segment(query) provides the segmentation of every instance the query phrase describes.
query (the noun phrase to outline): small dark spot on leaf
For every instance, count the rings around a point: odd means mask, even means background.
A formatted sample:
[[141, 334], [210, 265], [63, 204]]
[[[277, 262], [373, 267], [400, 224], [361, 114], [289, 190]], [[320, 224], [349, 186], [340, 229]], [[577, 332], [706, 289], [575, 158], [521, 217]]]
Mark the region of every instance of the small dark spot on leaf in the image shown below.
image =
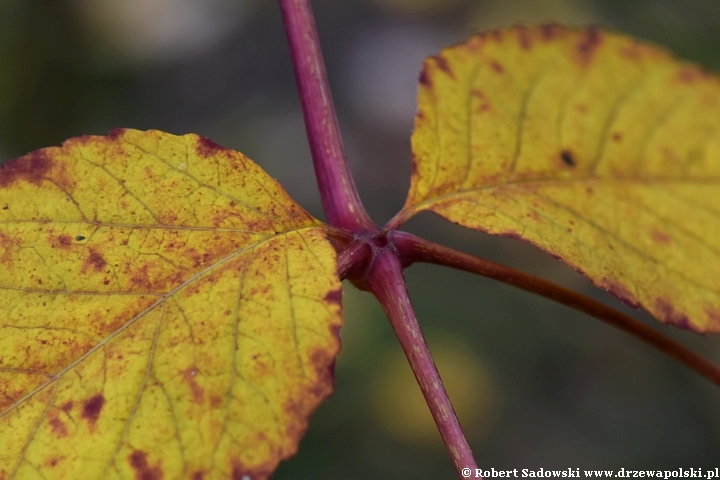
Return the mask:
[[671, 241], [671, 237], [666, 233], [657, 229], [653, 229], [651, 232], [651, 238], [656, 242], [663, 244], [669, 244]]
[[619, 132], [614, 132], [612, 136], [612, 140], [616, 142], [620, 142], [622, 139], [622, 134]]
[[492, 61], [491, 62], [491, 68], [495, 71], [500, 74], [504, 73], [505, 70], [501, 64], [494, 60]]
[[573, 167], [577, 164], [571, 152], [567, 150], [563, 150], [561, 153], [561, 158], [563, 162], [567, 165], [571, 167]]
[[95, 423], [97, 420], [105, 403], [105, 399], [103, 395], [99, 393], [95, 395], [85, 402], [81, 416], [87, 420], [91, 423]]
[[8, 210], [9, 208], [8, 204], [7, 206], [6, 204], [3, 208], [3, 210]]
[[115, 140], [120, 137], [124, 134], [126, 130], [123, 128], [116, 128], [111, 130], [110, 130], [107, 136], [110, 140]]
[[87, 238], [86, 237], [82, 235], [77, 235], [79, 236], [76, 236], [75, 240], [79, 242], [83, 241]]
[[192, 480], [204, 480], [205, 474], [205, 472], [201, 470], [200, 470], [193, 473]]

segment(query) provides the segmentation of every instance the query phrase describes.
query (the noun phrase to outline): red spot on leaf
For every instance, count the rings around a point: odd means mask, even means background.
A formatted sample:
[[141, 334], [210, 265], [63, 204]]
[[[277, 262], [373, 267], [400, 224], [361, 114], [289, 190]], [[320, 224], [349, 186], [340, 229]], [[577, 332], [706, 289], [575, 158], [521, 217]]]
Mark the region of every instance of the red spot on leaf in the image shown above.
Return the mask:
[[51, 168], [52, 162], [43, 150], [38, 150], [27, 155], [10, 161], [0, 166], [0, 187], [5, 187], [18, 181], [23, 180], [34, 184], [39, 185], [46, 176]]
[[677, 311], [672, 304], [667, 298], [657, 298], [655, 304], [655, 309], [660, 320], [666, 323], [685, 329], [693, 329], [688, 317], [682, 312]]
[[341, 288], [339, 289], [330, 291], [325, 295], [324, 300], [327, 303], [335, 304], [337, 305], [341, 305], [343, 292]]
[[686, 67], [681, 70], [678, 74], [678, 80], [683, 83], [693, 83], [704, 78], [711, 78], [712, 75], [708, 72], [700, 69], [696, 67]]
[[205, 476], [205, 472], [201, 470], [194, 472], [192, 476], [192, 480], [204, 480]]
[[584, 33], [576, 46], [576, 50], [579, 55], [580, 61], [583, 65], [589, 64], [593, 57], [595, 52], [603, 40], [599, 29], [595, 27], [589, 27]]
[[565, 30], [563, 27], [558, 24], [545, 24], [540, 26], [540, 31], [542, 39], [546, 41], [549, 41], [559, 37]]
[[196, 380], [196, 376], [199, 372], [196, 366], [192, 366], [182, 372], [183, 378], [190, 388], [195, 403], [202, 403], [204, 394], [204, 390], [197, 384]]
[[67, 415], [72, 409], [73, 405], [73, 401], [70, 400], [61, 406], [61, 408]]
[[97, 272], [103, 271], [107, 264], [103, 256], [96, 249], [90, 248], [90, 254], [83, 264], [82, 271], [84, 274], [90, 267]]
[[115, 140], [124, 135], [126, 131], [126, 129], [122, 128], [116, 128], [109, 131], [107, 137], [112, 140]]
[[662, 231], [655, 229], [654, 228], [651, 232], [651, 238], [656, 242], [664, 244], [669, 244], [671, 240], [671, 237], [666, 233]]
[[420, 84], [421, 84], [428, 88], [432, 89], [433, 85], [431, 80], [428, 75], [427, 71], [424, 67], [420, 74], [419, 79]]
[[102, 409], [105, 403], [105, 399], [103, 395], [98, 393], [85, 402], [81, 416], [85, 419], [93, 425], [98, 419]]
[[520, 45], [522, 49], [526, 50], [530, 49], [532, 45], [532, 41], [529, 30], [523, 26], [518, 26], [517, 29], [518, 36]]
[[161, 480], [163, 476], [162, 470], [159, 465], [150, 466], [147, 461], [147, 453], [143, 451], [135, 450], [130, 455], [128, 458], [131, 466], [135, 471], [136, 480]]
[[498, 73], [501, 74], [505, 72], [505, 70], [503, 66], [501, 64], [494, 60], [492, 60], [490, 64], [492, 69]]
[[212, 156], [227, 150], [227, 149], [221, 146], [209, 139], [204, 137], [200, 137], [197, 142], [195, 148], [197, 155], [204, 157]]
[[446, 58], [441, 55], [440, 55], [436, 57], [436, 62], [440, 70], [441, 70], [446, 73], [449, 77], [455, 79], [455, 75], [453, 71], [450, 67], [448, 63]]
[[65, 437], [68, 433], [66, 425], [56, 416], [49, 418], [49, 423], [53, 433], [59, 437]]
[[564, 164], [570, 167], [574, 167], [577, 163], [571, 151], [567, 150], [563, 150], [560, 154], [561, 159]]
[[612, 140], [616, 142], [620, 142], [622, 139], [622, 134], [619, 132], [614, 132], [612, 136]]
[[50, 242], [52, 247], [64, 250], [67, 250], [72, 244], [73, 240], [70, 236], [65, 234], [62, 234], [57, 237], [52, 238]]

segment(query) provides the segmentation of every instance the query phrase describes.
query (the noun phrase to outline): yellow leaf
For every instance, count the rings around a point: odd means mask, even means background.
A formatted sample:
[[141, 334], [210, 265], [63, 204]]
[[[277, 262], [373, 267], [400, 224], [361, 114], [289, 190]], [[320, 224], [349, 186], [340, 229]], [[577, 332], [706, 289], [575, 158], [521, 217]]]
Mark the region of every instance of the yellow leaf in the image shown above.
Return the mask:
[[335, 254], [319, 223], [293, 202], [277, 183], [246, 157], [195, 135], [175, 136], [155, 131], [116, 130], [108, 137], [71, 138], [60, 148], [45, 148], [3, 165], [0, 171], [0, 447], [0, 479], [159, 479], [266, 479], [280, 460], [294, 454], [310, 414], [332, 390], [332, 365], [338, 352], [341, 311]]
[[418, 111], [412, 142], [414, 165], [407, 205], [391, 224], [397, 225], [419, 211], [428, 210], [467, 227], [526, 240], [557, 256], [630, 305], [644, 307], [663, 322], [703, 332], [720, 332], [720, 81], [693, 65], [679, 61], [664, 51], [626, 36], [593, 29], [574, 31], [553, 25], [530, 29], [517, 27], [474, 37], [427, 60], [421, 74]]

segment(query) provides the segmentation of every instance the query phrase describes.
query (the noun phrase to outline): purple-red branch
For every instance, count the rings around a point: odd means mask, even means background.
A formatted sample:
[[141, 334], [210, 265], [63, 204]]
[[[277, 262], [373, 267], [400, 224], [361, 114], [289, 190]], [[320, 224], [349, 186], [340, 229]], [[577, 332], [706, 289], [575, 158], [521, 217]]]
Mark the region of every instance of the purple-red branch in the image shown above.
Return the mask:
[[367, 214], [358, 194], [351, 175], [342, 143], [315, 24], [309, 0], [280, 0], [280, 4], [296, 77], [310, 147], [322, 202], [328, 223], [333, 226], [356, 232], [362, 230], [373, 231], [378, 229]]
[[514, 269], [433, 243], [408, 233], [394, 231], [391, 240], [398, 250], [404, 267], [416, 262], [423, 262], [447, 266], [477, 274], [497, 280], [537, 294], [583, 312], [626, 332], [682, 363], [707, 379], [720, 386], [720, 368], [689, 349], [666, 337], [655, 330], [608, 306], [571, 290], [564, 288], [553, 283]]
[[418, 261], [448, 266], [495, 279], [554, 300], [588, 314], [627, 332], [679, 361], [714, 383], [720, 385], [720, 368], [656, 331], [601, 303], [552, 283], [504, 266], [441, 246], [395, 229], [404, 221], [406, 212], [401, 212], [383, 230], [375, 225], [365, 211], [354, 184], [343, 148], [309, 0], [279, 0], [290, 48], [321, 198], [328, 222], [327, 233], [335, 239], [338, 250], [338, 273], [341, 279], [348, 278], [361, 288], [369, 290], [377, 297], [389, 318], [423, 393], [460, 478], [463, 470], [469, 468], [475, 473], [476, 464], [421, 332], [409, 299], [402, 269]]
[[329, 224], [337, 229], [347, 230], [355, 240], [335, 238], [338, 244], [346, 247], [338, 262], [341, 277], [348, 276], [373, 292], [385, 310], [405, 352], [460, 477], [462, 468], [476, 468], [471, 452], [421, 332], [409, 301], [399, 259], [394, 248], [387, 244], [386, 232], [373, 223], [362, 205], [351, 175], [343, 147], [309, 0], [279, 0], [296, 76], [311, 151], [323, 207]]
[[378, 299], [382, 305], [400, 342], [458, 473], [459, 478], [463, 478], [462, 470], [470, 468], [473, 473], [477, 467], [473, 458], [471, 450], [467, 442], [423, 336], [411, 305], [399, 260], [393, 248], [376, 250], [368, 272], [364, 280], [367, 287]]

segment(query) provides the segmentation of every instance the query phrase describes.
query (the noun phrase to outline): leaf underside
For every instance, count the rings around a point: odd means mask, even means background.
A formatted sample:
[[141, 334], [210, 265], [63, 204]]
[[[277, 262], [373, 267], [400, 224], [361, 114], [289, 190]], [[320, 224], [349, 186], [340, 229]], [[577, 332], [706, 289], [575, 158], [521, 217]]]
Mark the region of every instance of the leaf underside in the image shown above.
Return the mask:
[[1, 166], [0, 173], [0, 450], [0, 479], [56, 478], [60, 479], [267, 478], [280, 460], [294, 453], [311, 413], [332, 390], [332, 365], [339, 350], [340, 288], [334, 252], [319, 223], [293, 202], [276, 182], [246, 157], [195, 135], [175, 136], [156, 131], [115, 130], [107, 137], [82, 137], [69, 140], [61, 147], [40, 150]]
[[407, 203], [398, 217], [402, 221], [425, 209], [466, 227], [529, 241], [587, 275], [593, 282], [632, 306], [645, 308], [662, 322], [701, 332], [720, 332], [720, 141], [720, 81], [700, 68], [675, 59], [660, 48], [624, 36], [591, 28], [580, 32], [549, 24], [538, 28], [515, 27], [474, 37], [427, 60], [421, 73], [418, 110], [412, 141], [414, 171]]

